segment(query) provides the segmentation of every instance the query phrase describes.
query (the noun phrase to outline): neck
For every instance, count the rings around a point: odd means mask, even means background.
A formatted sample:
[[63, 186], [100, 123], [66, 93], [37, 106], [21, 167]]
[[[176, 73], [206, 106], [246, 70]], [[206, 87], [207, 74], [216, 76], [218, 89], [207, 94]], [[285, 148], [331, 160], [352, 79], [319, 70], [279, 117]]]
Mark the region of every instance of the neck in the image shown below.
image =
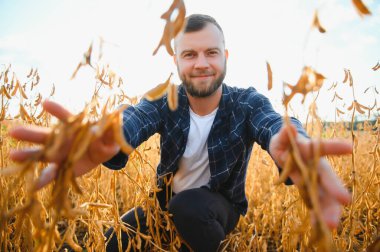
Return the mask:
[[194, 113], [201, 116], [208, 115], [218, 107], [222, 94], [222, 84], [212, 95], [205, 97], [194, 97], [188, 94], [187, 95], [189, 102], [190, 107]]

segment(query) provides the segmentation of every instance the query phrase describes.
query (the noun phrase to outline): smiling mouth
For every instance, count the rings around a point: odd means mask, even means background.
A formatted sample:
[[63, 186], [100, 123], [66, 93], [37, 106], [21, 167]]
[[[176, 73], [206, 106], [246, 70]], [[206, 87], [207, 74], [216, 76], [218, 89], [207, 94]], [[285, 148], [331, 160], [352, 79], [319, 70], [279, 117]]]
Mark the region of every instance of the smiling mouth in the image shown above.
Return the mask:
[[213, 75], [195, 75], [190, 77], [194, 78], [205, 78], [215, 76]]

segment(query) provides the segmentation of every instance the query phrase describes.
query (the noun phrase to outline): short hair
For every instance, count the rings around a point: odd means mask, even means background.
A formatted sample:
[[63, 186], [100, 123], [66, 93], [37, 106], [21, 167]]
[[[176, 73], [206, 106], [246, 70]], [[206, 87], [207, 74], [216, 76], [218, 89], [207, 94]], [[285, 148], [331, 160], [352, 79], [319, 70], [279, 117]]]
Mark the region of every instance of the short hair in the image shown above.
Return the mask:
[[[185, 24], [183, 31], [183, 33], [186, 33], [199, 31], [203, 29], [207, 24], [212, 24], [216, 26], [220, 31], [222, 35], [223, 40], [223, 44], [225, 44], [224, 34], [222, 29], [221, 27], [214, 18], [208, 15], [202, 14], [193, 14], [186, 17]], [[174, 46], [176, 50], [176, 39], [174, 39]]]
[[223, 35], [223, 31], [221, 27], [216, 20], [212, 17], [208, 15], [202, 14], [192, 14], [186, 18], [186, 23], [184, 29], [184, 33], [191, 32], [199, 31], [203, 29], [206, 25], [210, 23], [216, 26], [221, 32]]

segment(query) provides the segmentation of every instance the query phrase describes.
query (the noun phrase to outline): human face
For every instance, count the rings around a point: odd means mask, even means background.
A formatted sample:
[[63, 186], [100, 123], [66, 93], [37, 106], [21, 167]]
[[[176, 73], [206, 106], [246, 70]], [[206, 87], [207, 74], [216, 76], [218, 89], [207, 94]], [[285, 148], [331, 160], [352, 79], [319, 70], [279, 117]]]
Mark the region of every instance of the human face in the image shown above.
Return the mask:
[[224, 46], [224, 40], [222, 32], [213, 24], [207, 24], [202, 30], [194, 32], [182, 33], [176, 38], [176, 55], [173, 57], [177, 66], [178, 73], [185, 87], [188, 94], [194, 97], [207, 97], [213, 94], [221, 85], [224, 79], [226, 72], [226, 60], [228, 56], [228, 52]]

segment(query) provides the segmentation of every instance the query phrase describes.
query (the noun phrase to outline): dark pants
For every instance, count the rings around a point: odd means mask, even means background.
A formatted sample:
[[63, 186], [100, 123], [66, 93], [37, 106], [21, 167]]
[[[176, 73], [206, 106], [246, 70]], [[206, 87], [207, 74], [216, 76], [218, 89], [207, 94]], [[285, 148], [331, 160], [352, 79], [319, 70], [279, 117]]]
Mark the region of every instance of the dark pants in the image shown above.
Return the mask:
[[[220, 243], [225, 237], [230, 232], [234, 229], [237, 224], [240, 215], [226, 198], [219, 193], [215, 192], [211, 192], [206, 188], [196, 188], [183, 191], [173, 196], [169, 203], [168, 211], [173, 215], [172, 219], [179, 234], [194, 251], [206, 251], [208, 252], [217, 251]], [[134, 227], [137, 227], [134, 208], [122, 216], [122, 221]], [[137, 208], [138, 217], [140, 225], [140, 232], [147, 232], [146, 221], [146, 217], [142, 208]], [[112, 235], [107, 247], [107, 251], [118, 251], [118, 245], [116, 235]], [[123, 251], [127, 248], [129, 236], [122, 231], [122, 243]], [[113, 231], [112, 227], [106, 232], [107, 242]], [[180, 251], [186, 251], [186, 247], [182, 246]]]

